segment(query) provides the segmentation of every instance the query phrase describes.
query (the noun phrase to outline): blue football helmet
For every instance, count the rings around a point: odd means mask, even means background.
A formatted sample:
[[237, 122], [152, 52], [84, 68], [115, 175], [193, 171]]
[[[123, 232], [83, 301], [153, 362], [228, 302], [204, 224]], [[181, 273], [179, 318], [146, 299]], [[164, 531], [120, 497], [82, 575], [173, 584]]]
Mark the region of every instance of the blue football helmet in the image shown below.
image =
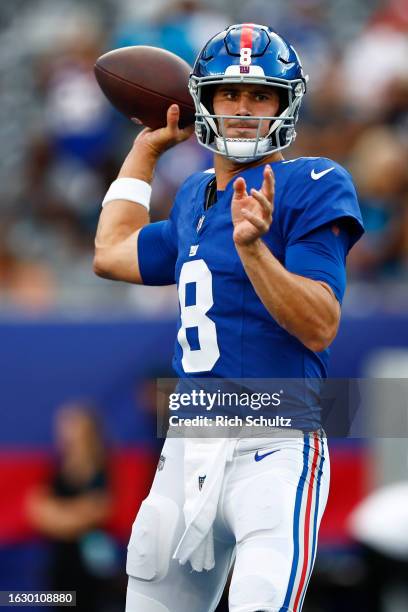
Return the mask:
[[[294, 48], [269, 27], [255, 24], [240, 24], [230, 26], [210, 40], [197, 57], [189, 82], [189, 89], [195, 103], [196, 113], [195, 129], [199, 143], [214, 152], [243, 163], [266, 156], [286, 148], [292, 143], [296, 136], [295, 128], [303, 95], [306, 91], [307, 78], [304, 74], [299, 58]], [[215, 87], [225, 83], [246, 83], [268, 85], [276, 89], [279, 95], [280, 103], [277, 116], [259, 117], [257, 136], [253, 139], [225, 138], [224, 133], [224, 120], [233, 116], [214, 114], [212, 103]], [[261, 124], [266, 119], [270, 121], [269, 133], [263, 138], [260, 134]], [[253, 126], [254, 116], [248, 116], [241, 119], [250, 121]]]

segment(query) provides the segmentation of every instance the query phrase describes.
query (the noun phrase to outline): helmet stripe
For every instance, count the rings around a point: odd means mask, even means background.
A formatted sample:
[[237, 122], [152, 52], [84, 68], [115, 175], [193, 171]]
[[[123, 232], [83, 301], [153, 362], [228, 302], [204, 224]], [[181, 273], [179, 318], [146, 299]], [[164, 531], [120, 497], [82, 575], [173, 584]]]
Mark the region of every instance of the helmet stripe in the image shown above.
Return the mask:
[[242, 25], [240, 44], [240, 48], [251, 48], [252, 50], [253, 34], [254, 24], [250, 23], [246, 23]]

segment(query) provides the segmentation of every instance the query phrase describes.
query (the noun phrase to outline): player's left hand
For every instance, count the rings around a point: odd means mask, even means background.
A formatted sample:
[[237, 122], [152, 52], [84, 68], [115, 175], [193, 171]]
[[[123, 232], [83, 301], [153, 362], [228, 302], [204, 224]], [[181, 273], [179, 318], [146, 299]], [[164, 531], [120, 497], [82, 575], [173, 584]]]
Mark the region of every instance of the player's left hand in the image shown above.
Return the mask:
[[244, 178], [240, 177], [236, 179], [233, 185], [234, 191], [231, 207], [233, 226], [234, 224], [233, 240], [237, 246], [247, 246], [254, 242], [267, 232], [271, 226], [274, 207], [274, 187], [275, 183], [273, 171], [270, 165], [266, 165], [263, 174], [263, 182], [260, 190], [251, 189], [250, 194], [247, 193], [247, 187]]

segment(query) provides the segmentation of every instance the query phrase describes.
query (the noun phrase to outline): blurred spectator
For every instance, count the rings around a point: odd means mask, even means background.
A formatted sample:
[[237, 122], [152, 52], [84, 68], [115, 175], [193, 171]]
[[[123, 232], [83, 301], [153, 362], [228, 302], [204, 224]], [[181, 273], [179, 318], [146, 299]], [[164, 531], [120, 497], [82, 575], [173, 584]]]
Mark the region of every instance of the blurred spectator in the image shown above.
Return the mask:
[[348, 47], [344, 55], [343, 66], [346, 96], [351, 102], [356, 113], [360, 115], [361, 120], [365, 121], [381, 114], [382, 106], [387, 103], [388, 96], [394, 82], [400, 80], [408, 80], [408, 65], [406, 59], [408, 55], [408, 14], [406, 0], [389, 0], [388, 5], [385, 9], [375, 13], [361, 33]]
[[28, 171], [30, 198], [35, 212], [49, 223], [65, 218], [65, 230], [87, 234], [98, 216], [100, 202], [108, 181], [106, 175], [115, 170], [108, 168], [112, 161], [115, 127], [113, 112], [98, 87], [93, 74], [93, 66], [102, 49], [103, 40], [98, 30], [80, 27], [68, 37], [66, 33], [57, 49], [53, 48], [52, 55], [43, 57], [37, 68], [39, 92], [43, 102], [43, 133], [33, 142], [30, 153], [31, 161]]
[[407, 265], [408, 241], [408, 152], [406, 147], [400, 142], [393, 131], [384, 127], [373, 127], [366, 132], [355, 145], [350, 157], [350, 167], [358, 190], [363, 217], [367, 233], [356, 252], [350, 254], [350, 269], [356, 274], [373, 278], [401, 274]]
[[55, 282], [51, 270], [45, 265], [40, 262], [35, 262], [17, 257], [7, 245], [0, 233], [0, 304], [4, 307], [16, 307], [32, 313], [40, 312], [50, 309], [54, 303], [55, 299]]
[[[24, 270], [33, 267], [31, 290], [11, 293], [11, 300], [18, 305], [23, 301], [18, 299], [21, 292], [25, 295], [28, 308], [39, 310], [43, 301], [48, 307], [81, 299], [81, 294], [92, 295], [96, 282], [92, 270], [93, 240], [102, 197], [117, 171], [117, 164], [115, 160], [116, 143], [121, 134], [122, 120], [105, 99], [94, 78], [93, 65], [104, 49], [104, 36], [99, 25], [100, 21], [87, 9], [60, 6], [59, 11], [43, 2], [38, 15], [33, 16], [30, 32], [32, 43], [37, 45], [39, 52], [30, 59], [35, 85], [33, 103], [39, 104], [34, 124], [30, 125], [31, 137], [27, 139], [25, 174], [19, 179], [24, 190], [20, 201], [8, 214], [10, 221], [5, 247]], [[44, 41], [44, 26], [49, 26], [48, 48]], [[53, 290], [47, 293], [44, 287], [48, 278]]]
[[51, 588], [56, 591], [69, 590], [77, 592], [77, 609], [86, 612], [100, 612], [108, 609], [112, 599], [112, 581], [118, 572], [115, 545], [103, 528], [110, 515], [111, 503], [107, 473], [105, 445], [99, 422], [94, 413], [87, 405], [74, 404], [60, 408], [56, 421], [56, 443], [59, 459], [57, 470], [50, 486], [33, 492], [28, 501], [27, 508], [28, 515], [33, 525], [38, 531], [52, 540], [54, 552], [50, 569]]
[[302, 116], [303, 121], [299, 127], [299, 134], [294, 146], [290, 151], [290, 157], [302, 156], [306, 150], [310, 155], [327, 157], [336, 160], [347, 166], [349, 153], [364, 128], [353, 114], [349, 102], [344, 97], [344, 83], [341, 71], [341, 57], [333, 48], [326, 57], [326, 64], [321, 66], [320, 74], [317, 84], [313, 87], [308, 89]]
[[215, 32], [220, 31], [231, 22], [231, 18], [226, 14], [221, 6], [217, 9], [200, 0], [157, 0], [150, 6], [148, 11], [142, 9], [133, 2], [126, 4], [113, 39], [113, 48], [117, 47], [142, 44], [162, 47], [182, 57], [192, 65], [198, 52]]

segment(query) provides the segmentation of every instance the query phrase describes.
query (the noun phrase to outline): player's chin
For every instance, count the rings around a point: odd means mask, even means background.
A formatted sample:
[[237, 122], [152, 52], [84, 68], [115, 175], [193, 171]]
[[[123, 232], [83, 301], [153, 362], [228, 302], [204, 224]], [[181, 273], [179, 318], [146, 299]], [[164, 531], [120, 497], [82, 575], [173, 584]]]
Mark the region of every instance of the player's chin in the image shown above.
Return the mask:
[[257, 128], [232, 128], [226, 131], [226, 138], [239, 139], [255, 139], [257, 136]]

